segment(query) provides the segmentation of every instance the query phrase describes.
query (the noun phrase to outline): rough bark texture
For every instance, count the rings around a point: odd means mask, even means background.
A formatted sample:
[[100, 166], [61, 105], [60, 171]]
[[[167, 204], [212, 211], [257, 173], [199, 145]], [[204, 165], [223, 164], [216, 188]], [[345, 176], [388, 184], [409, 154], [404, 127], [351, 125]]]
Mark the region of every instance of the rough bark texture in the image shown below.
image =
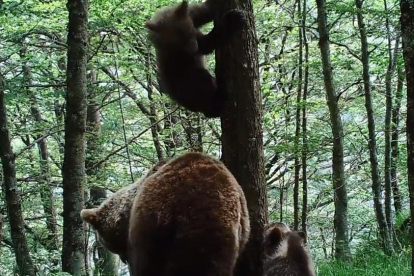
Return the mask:
[[12, 240], [19, 275], [35, 275], [35, 268], [31, 259], [24, 230], [24, 224], [21, 205], [21, 200], [16, 180], [15, 161], [15, 156], [12, 149], [10, 134], [8, 128], [7, 116], [2, 73], [0, 71], [0, 155], [2, 163], [3, 173], [3, 187], [5, 195], [7, 207], [7, 212], [9, 220]]
[[307, 234], [307, 222], [308, 202], [307, 193], [308, 189], [307, 174], [307, 153], [308, 149], [307, 140], [307, 102], [308, 87], [309, 79], [309, 70], [308, 66], [309, 54], [309, 47], [306, 34], [306, 28], [307, 6], [307, 2], [308, 1], [304, 0], [301, 18], [301, 29], [305, 51], [304, 80], [303, 94], [302, 113], [302, 187], [302, 224], [302, 231]]
[[86, 65], [87, 61], [87, 41], [88, 4], [87, 0], [68, 0], [67, 6], [69, 13], [68, 36], [67, 42], [68, 46], [67, 81], [66, 109], [65, 128], [65, 152], [62, 172], [63, 176], [63, 238], [62, 261], [62, 270], [73, 275], [86, 275], [85, 264], [85, 256], [86, 252], [85, 243], [85, 231], [84, 224], [80, 216], [80, 213], [84, 205], [84, 186], [86, 181], [85, 174], [85, 136], [87, 105]]
[[[51, 184], [51, 180], [49, 158], [49, 153], [47, 145], [47, 140], [46, 138], [39, 141], [37, 145], [40, 157], [40, 170], [41, 170], [39, 179], [41, 200], [42, 200], [44, 212], [46, 216], [46, 223], [48, 231], [47, 246], [47, 250], [58, 250], [59, 241], [58, 240], [58, 235], [56, 217], [56, 210], [54, 204], [53, 190]], [[26, 92], [30, 100], [30, 111], [36, 123], [41, 124], [44, 120], [38, 107], [34, 93], [29, 86], [32, 85], [32, 80], [31, 71], [24, 60], [23, 63], [22, 70], [25, 83], [27, 85]], [[22, 47], [21, 56], [25, 60], [26, 53], [26, 49]], [[42, 135], [37, 135], [34, 139], [39, 139]], [[57, 260], [53, 260], [56, 264]]]
[[400, 67], [398, 70], [398, 79], [394, 105], [392, 111], [392, 121], [391, 130], [392, 134], [391, 147], [391, 183], [393, 195], [394, 207], [395, 211], [398, 215], [402, 210], [401, 195], [397, 176], [398, 170], [397, 166], [399, 155], [399, 131], [400, 111], [401, 103], [403, 96], [404, 74]]
[[[401, 27], [403, 46], [403, 53], [405, 64], [407, 87], [407, 119], [406, 123], [407, 133], [407, 158], [408, 182], [410, 197], [411, 223], [414, 221], [414, 0], [400, 0], [401, 12]], [[411, 231], [412, 248], [414, 248], [414, 231]], [[414, 254], [412, 254], [412, 275], [414, 275]]]
[[332, 128], [333, 140], [333, 167], [332, 165], [333, 175], [334, 203], [335, 207], [334, 223], [335, 233], [335, 258], [345, 260], [351, 257], [349, 246], [348, 230], [347, 193], [344, 168], [343, 147], [343, 126], [338, 105], [338, 101], [333, 81], [333, 72], [330, 57], [330, 46], [328, 29], [327, 25], [326, 4], [325, 0], [317, 0], [318, 19], [319, 43], [321, 54], [323, 71], [327, 100]]
[[386, 103], [385, 126], [384, 134], [385, 136], [385, 163], [384, 168], [385, 190], [385, 212], [387, 223], [388, 228], [391, 239], [392, 237], [393, 230], [392, 207], [392, 202], [391, 165], [391, 129], [392, 107], [392, 101], [393, 97], [392, 92], [392, 79], [395, 69], [398, 50], [398, 37], [393, 52], [392, 49], [392, 45], [389, 22], [388, 13], [387, 0], [384, 0], [384, 7], [386, 14], [386, 24], [388, 44], [388, 65], [386, 75]]
[[[294, 165], [295, 169], [294, 176], [294, 192], [293, 196], [294, 208], [294, 230], [298, 231], [299, 227], [299, 186], [301, 166], [300, 162], [300, 158], [301, 152], [299, 148], [300, 146], [301, 118], [301, 108], [300, 104], [302, 99], [302, 90], [303, 82], [302, 84], [303, 72], [303, 41], [302, 32], [303, 31], [299, 30], [299, 48], [298, 67], [299, 65], [298, 74], [298, 83], [296, 103], [295, 126], [295, 141], [294, 145], [295, 155]], [[299, 13], [301, 10], [301, 0], [298, 0], [298, 7]]]
[[217, 19], [226, 11], [236, 8], [244, 11], [247, 24], [243, 29], [229, 44], [222, 47], [216, 51], [216, 68], [217, 84], [226, 88], [229, 94], [229, 99], [226, 105], [225, 111], [221, 119], [222, 131], [223, 154], [222, 158], [225, 164], [234, 175], [243, 189], [246, 197], [251, 223], [251, 233], [249, 241], [244, 251], [238, 260], [235, 275], [239, 276], [246, 275], [261, 275], [263, 270], [263, 234], [264, 226], [267, 222], [267, 203], [264, 170], [263, 143], [263, 134], [261, 125], [262, 117], [261, 91], [259, 78], [257, 41], [252, 4], [251, 0], [242, 0], [238, 1], [232, 0], [222, 1], [214, 0], [220, 12]]
[[368, 145], [370, 156], [371, 177], [373, 197], [376, 216], [384, 252], [388, 255], [392, 254], [393, 248], [387, 223], [381, 199], [381, 182], [377, 155], [377, 151], [375, 125], [371, 92], [371, 88], [369, 68], [369, 56], [367, 38], [363, 15], [362, 14], [362, 0], [356, 0], [358, 25], [360, 33], [362, 58], [365, 103], [367, 113], [368, 123], [368, 139], [369, 137]]
[[[88, 95], [87, 118], [86, 126], [88, 135], [87, 134], [86, 165], [88, 181], [91, 185], [90, 192], [90, 199], [91, 205], [95, 207], [99, 206], [102, 201], [106, 199], [107, 195], [105, 188], [100, 187], [101, 179], [99, 176], [99, 171], [103, 165], [98, 166], [92, 170], [89, 169], [100, 160], [100, 154], [102, 150], [98, 140], [100, 136], [101, 127], [100, 118], [101, 120], [99, 105], [96, 100], [96, 93], [92, 90]], [[96, 247], [98, 255], [98, 259], [95, 263], [95, 268], [99, 273], [99, 275], [105, 275], [118, 276], [118, 258], [103, 246], [97, 238], [96, 240]], [[92, 83], [96, 82], [96, 70], [91, 70], [89, 79]]]

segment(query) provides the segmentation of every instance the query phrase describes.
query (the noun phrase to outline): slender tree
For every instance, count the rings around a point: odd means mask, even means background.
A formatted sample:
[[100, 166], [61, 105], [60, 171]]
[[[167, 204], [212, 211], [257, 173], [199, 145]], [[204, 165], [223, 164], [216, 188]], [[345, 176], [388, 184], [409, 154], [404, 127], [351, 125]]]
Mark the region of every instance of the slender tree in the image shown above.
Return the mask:
[[[40, 135], [35, 136], [40, 157], [40, 194], [43, 205], [43, 207], [46, 217], [46, 221], [48, 232], [47, 244], [49, 250], [58, 250], [59, 243], [58, 240], [58, 235], [56, 217], [56, 210], [54, 204], [53, 190], [51, 184], [51, 179], [49, 159], [49, 153], [47, 143], [47, 138], [41, 139]], [[23, 64], [22, 69], [27, 95], [30, 101], [30, 111], [36, 124], [42, 124], [44, 120], [40, 110], [38, 107], [37, 100], [34, 93], [30, 87], [32, 84], [32, 77], [31, 70], [26, 61], [26, 49], [24, 46], [20, 52], [21, 57], [23, 60]]]
[[[401, 30], [403, 50], [403, 54], [405, 63], [405, 67], [407, 87], [407, 119], [406, 123], [407, 143], [407, 158], [408, 182], [410, 197], [411, 222], [414, 222], [414, 0], [400, 0], [401, 16]], [[414, 248], [414, 231], [411, 231], [411, 247]], [[414, 250], [412, 253], [412, 275], [414, 275]]]
[[385, 162], [384, 167], [385, 187], [385, 211], [386, 219], [390, 237], [392, 240], [393, 234], [392, 203], [392, 178], [391, 174], [392, 158], [392, 149], [391, 145], [392, 141], [391, 129], [392, 113], [393, 108], [392, 104], [393, 100], [392, 87], [392, 78], [395, 71], [397, 57], [398, 51], [398, 42], [399, 38], [397, 37], [394, 49], [394, 52], [392, 49], [392, 40], [390, 30], [389, 13], [387, 4], [387, 0], [384, 0], [384, 7], [386, 15], [386, 23], [388, 47], [388, 65], [386, 75], [386, 103], [385, 126], [384, 134], [385, 136]]
[[[93, 169], [90, 169], [93, 165], [99, 161], [100, 152], [103, 150], [99, 141], [101, 133], [101, 120], [100, 107], [97, 100], [97, 92], [92, 84], [97, 81], [97, 75], [96, 70], [91, 69], [89, 73], [89, 79], [91, 84], [89, 87], [88, 95], [87, 118], [86, 126], [87, 128], [87, 144], [85, 165], [87, 170], [88, 183], [90, 183], [90, 201], [92, 206], [98, 206], [108, 196], [105, 188], [99, 185], [102, 179], [98, 171], [102, 170], [102, 165], [98, 166]], [[96, 247], [98, 258], [95, 264], [95, 268], [99, 273], [99, 275], [105, 275], [118, 276], [118, 258], [103, 246], [101, 242], [96, 237]]]
[[402, 212], [401, 194], [397, 175], [398, 167], [397, 165], [399, 156], [399, 134], [400, 130], [399, 128], [400, 116], [400, 112], [401, 102], [403, 97], [404, 75], [402, 68], [398, 68], [398, 72], [397, 87], [396, 91], [395, 100], [392, 110], [392, 121], [391, 130], [392, 134], [391, 147], [391, 182], [393, 195], [394, 207], [396, 214], [398, 214]]
[[[301, 128], [301, 102], [302, 98], [303, 78], [303, 36], [301, 26], [299, 26], [299, 41], [298, 70], [298, 82], [296, 103], [295, 126], [295, 139], [294, 146], [295, 156], [294, 165], [295, 169], [294, 178], [294, 193], [293, 197], [294, 203], [294, 230], [299, 230], [299, 186], [301, 166], [300, 162], [301, 160], [300, 140]], [[298, 12], [301, 13], [301, 0], [298, 0]], [[301, 24], [302, 20], [299, 16], [299, 24]]]
[[246, 196], [249, 211], [251, 226], [251, 233], [249, 241], [237, 264], [235, 274], [239, 276], [246, 275], [261, 275], [263, 267], [262, 261], [263, 237], [264, 226], [267, 222], [267, 202], [264, 169], [262, 118], [262, 101], [259, 76], [257, 38], [252, 4], [252, 0], [242, 0], [238, 1], [232, 0], [222, 1], [214, 0], [220, 11], [219, 17], [228, 10], [236, 8], [243, 10], [247, 24], [236, 38], [235, 36], [228, 45], [224, 45], [216, 51], [216, 68], [217, 84], [226, 88], [229, 94], [229, 99], [227, 103], [225, 112], [221, 118], [223, 153], [222, 159], [242, 187]]
[[337, 259], [348, 260], [351, 256], [349, 247], [348, 228], [348, 204], [346, 182], [344, 168], [343, 130], [342, 120], [340, 115], [340, 111], [338, 105], [338, 97], [335, 90], [333, 79], [333, 71], [330, 56], [330, 50], [329, 33], [327, 23], [327, 13], [325, 0], [317, 0], [319, 41], [319, 45], [322, 59], [322, 67], [327, 99], [327, 104], [329, 109], [333, 139], [333, 158], [332, 165], [335, 212], [334, 218], [335, 238], [335, 256]]
[[363, 76], [364, 86], [365, 104], [368, 120], [368, 139], [369, 137], [368, 145], [370, 156], [371, 173], [372, 189], [374, 202], [375, 212], [380, 233], [384, 252], [388, 255], [391, 255], [393, 251], [391, 236], [387, 224], [381, 199], [381, 184], [378, 161], [377, 152], [375, 124], [373, 109], [371, 90], [371, 86], [369, 68], [369, 55], [366, 31], [363, 14], [362, 13], [362, 0], [356, 0], [358, 25], [360, 33], [362, 58]]
[[10, 227], [11, 236], [19, 275], [27, 275], [31, 276], [36, 274], [32, 259], [30, 255], [26, 237], [24, 230], [24, 222], [22, 214], [21, 198], [17, 187], [15, 165], [15, 155], [12, 148], [10, 135], [8, 127], [8, 122], [5, 98], [5, 90], [2, 75], [0, 71], [0, 155], [3, 171], [3, 186], [7, 207], [7, 211]]
[[301, 218], [302, 226], [302, 231], [307, 233], [307, 223], [308, 201], [307, 192], [308, 194], [307, 168], [307, 154], [308, 149], [307, 140], [307, 98], [308, 94], [309, 74], [309, 68], [308, 64], [309, 60], [309, 47], [307, 39], [306, 30], [307, 8], [307, 1], [303, 0], [303, 7], [301, 13], [301, 29], [304, 47], [305, 48], [304, 67], [304, 85], [303, 89], [302, 110], [302, 214]]
[[88, 42], [87, 35], [88, 11], [88, 0], [68, 0], [67, 5], [69, 16], [67, 44], [68, 44], [67, 63], [67, 81], [65, 132], [65, 136], [64, 159], [62, 171], [63, 177], [63, 237], [62, 260], [62, 270], [73, 275], [86, 275], [86, 260], [85, 233], [84, 224], [81, 219], [80, 213], [84, 205], [84, 186], [86, 181], [85, 172], [85, 135], [87, 111], [87, 89], [86, 80], [87, 46]]

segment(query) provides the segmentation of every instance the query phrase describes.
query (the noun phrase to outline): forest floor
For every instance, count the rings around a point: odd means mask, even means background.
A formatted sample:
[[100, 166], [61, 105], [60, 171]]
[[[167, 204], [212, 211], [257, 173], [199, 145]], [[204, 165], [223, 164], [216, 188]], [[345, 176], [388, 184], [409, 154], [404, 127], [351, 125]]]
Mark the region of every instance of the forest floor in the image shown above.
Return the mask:
[[395, 256], [389, 257], [375, 251], [370, 252], [359, 253], [353, 260], [352, 263], [346, 263], [331, 261], [333, 262], [321, 262], [316, 265], [316, 271], [318, 276], [387, 276], [391, 275], [406, 276], [411, 276], [410, 263], [410, 252], [405, 252]]

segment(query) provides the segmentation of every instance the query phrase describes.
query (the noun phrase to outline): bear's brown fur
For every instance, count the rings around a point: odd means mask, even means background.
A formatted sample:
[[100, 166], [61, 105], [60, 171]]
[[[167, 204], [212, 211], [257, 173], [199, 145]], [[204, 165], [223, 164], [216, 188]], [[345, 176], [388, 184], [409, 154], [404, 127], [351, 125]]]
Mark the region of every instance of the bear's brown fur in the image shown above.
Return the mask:
[[[153, 174], [145, 178], [137, 191], [130, 213], [129, 225], [116, 223], [125, 217], [125, 210], [131, 207], [131, 197], [129, 192], [122, 192], [123, 196], [114, 196], [110, 198], [96, 210], [83, 217], [87, 221], [100, 221], [95, 226], [106, 245], [123, 244], [122, 250], [108, 247], [111, 251], [127, 258], [131, 274], [143, 276], [152, 275], [218, 275], [231, 276], [237, 258], [247, 241], [250, 233], [250, 223], [244, 193], [234, 177], [222, 163], [214, 158], [200, 153], [188, 153], [171, 160], [161, 167]], [[124, 230], [129, 228], [128, 253], [125, 252], [125, 242], [128, 232]]]
[[203, 55], [211, 54], [219, 45], [227, 42], [237, 30], [243, 26], [244, 20], [242, 12], [234, 10], [227, 12], [208, 34], [202, 34], [198, 28], [214, 19], [215, 13], [214, 5], [209, 1], [199, 4], [190, 5], [185, 1], [180, 4], [159, 10], [151, 21], [147, 22], [145, 26], [149, 29], [149, 39], [155, 47], [159, 72], [161, 90], [166, 93], [174, 100], [187, 109], [194, 112], [201, 112], [207, 117], [213, 118], [221, 116], [226, 98], [226, 92], [216, 86], [216, 80], [205, 67]]
[[127, 259], [127, 246], [130, 211], [132, 207], [133, 201], [137, 194], [139, 188], [144, 180], [157, 171], [167, 161], [163, 160], [152, 166], [142, 178], [136, 182], [126, 187], [122, 188], [105, 200], [101, 204], [98, 208], [88, 209], [83, 209], [81, 212], [81, 217], [93, 227], [97, 231], [100, 242], [113, 253], [118, 254], [123, 262], [126, 263]]
[[265, 231], [264, 244], [265, 251], [264, 276], [315, 276], [312, 260], [306, 246], [306, 235], [304, 232], [296, 231], [292, 231], [289, 227], [282, 223], [275, 223], [268, 226]]

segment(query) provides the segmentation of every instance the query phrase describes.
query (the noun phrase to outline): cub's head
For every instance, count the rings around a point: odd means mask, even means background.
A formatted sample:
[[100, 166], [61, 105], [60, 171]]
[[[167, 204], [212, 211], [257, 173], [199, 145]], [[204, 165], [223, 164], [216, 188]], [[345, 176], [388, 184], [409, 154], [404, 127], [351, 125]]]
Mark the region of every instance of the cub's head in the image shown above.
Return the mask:
[[315, 276], [313, 265], [310, 255], [306, 247], [306, 235], [304, 232], [296, 231], [292, 231], [289, 227], [282, 223], [275, 223], [270, 225], [265, 229], [264, 238], [265, 259], [264, 276], [286, 275], [293, 276]]
[[197, 30], [194, 27], [192, 19], [189, 15], [189, 7], [187, 2], [185, 1], [175, 7], [169, 7], [159, 10], [151, 21], [146, 22], [145, 26], [149, 31], [149, 39], [157, 49], [166, 49], [183, 50], [191, 54], [197, 52], [198, 48], [196, 37]]
[[134, 184], [121, 189], [112, 195], [102, 203], [99, 207], [90, 209], [83, 209], [81, 212], [82, 219], [91, 225], [93, 229], [97, 232], [99, 241], [109, 250], [113, 253], [118, 254], [123, 262], [125, 263], [127, 259], [127, 245], [130, 211], [132, 207], [133, 201], [137, 193], [138, 185]]

